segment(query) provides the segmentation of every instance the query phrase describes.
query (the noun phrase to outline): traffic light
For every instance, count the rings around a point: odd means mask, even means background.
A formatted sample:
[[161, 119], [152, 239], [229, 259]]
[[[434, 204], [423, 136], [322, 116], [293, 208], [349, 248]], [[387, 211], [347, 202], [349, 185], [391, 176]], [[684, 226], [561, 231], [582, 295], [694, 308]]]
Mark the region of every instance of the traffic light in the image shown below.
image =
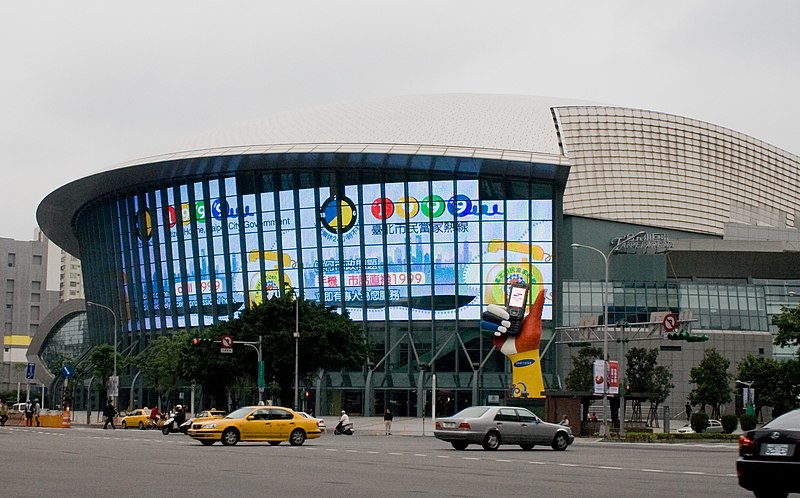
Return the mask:
[[572, 342], [568, 342], [568, 347], [588, 347], [592, 344], [588, 341], [570, 341]]
[[307, 388], [305, 391], [305, 397], [308, 398], [310, 397], [310, 392]]
[[690, 335], [689, 334], [689, 333], [685, 331], [669, 333], [668, 332], [667, 337], [670, 340], [689, 340]]
[[210, 343], [215, 342], [215, 340], [210, 338], [200, 338], [196, 337], [192, 339], [192, 344], [196, 346], [203, 344], [207, 344]]
[[704, 342], [709, 340], [709, 337], [706, 335], [691, 335], [686, 339], [688, 343], [689, 342]]

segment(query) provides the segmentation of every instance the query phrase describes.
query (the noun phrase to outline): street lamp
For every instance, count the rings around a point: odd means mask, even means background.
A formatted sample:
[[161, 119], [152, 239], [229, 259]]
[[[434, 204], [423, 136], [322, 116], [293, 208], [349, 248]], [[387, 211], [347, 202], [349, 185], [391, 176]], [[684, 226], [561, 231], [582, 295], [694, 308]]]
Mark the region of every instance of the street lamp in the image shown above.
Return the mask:
[[[94, 302], [89, 301], [85, 301], [87, 305], [92, 305], [100, 307], [105, 309], [112, 313], [114, 321], [113, 323], [114, 327], [113, 329], [114, 333], [114, 342], [113, 346], [114, 350], [113, 365], [113, 377], [115, 382], [118, 390], [117, 363], [117, 316], [113, 309], [107, 306]], [[117, 396], [113, 396], [115, 403]]]
[[294, 409], [299, 411], [299, 401], [298, 397], [299, 381], [298, 383], [299, 375], [299, 301], [299, 297], [295, 294], [296, 322], [295, 331], [293, 335], [295, 340], [295, 359], [294, 382], [295, 386], [294, 391]]
[[609, 256], [615, 252], [622, 244], [645, 234], [644, 230], [634, 234], [629, 234], [621, 239], [606, 253], [596, 247], [575, 243], [571, 244], [573, 249], [584, 248], [592, 250], [598, 253], [603, 257], [605, 269], [604, 285], [603, 290], [603, 313], [604, 317], [603, 334], [603, 350], [604, 372], [603, 395], [603, 416], [600, 434], [605, 437], [608, 433], [607, 419], [608, 401], [607, 393], [608, 365], [608, 295], [609, 273]]

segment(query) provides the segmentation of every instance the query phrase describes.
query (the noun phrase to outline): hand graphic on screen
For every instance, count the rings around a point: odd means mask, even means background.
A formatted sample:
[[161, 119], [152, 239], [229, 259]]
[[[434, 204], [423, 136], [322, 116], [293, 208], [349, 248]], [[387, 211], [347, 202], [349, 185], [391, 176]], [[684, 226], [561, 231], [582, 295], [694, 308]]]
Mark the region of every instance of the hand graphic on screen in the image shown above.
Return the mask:
[[496, 305], [489, 305], [482, 316], [481, 329], [493, 333], [493, 341], [496, 347], [511, 360], [514, 390], [513, 397], [539, 397], [544, 389], [539, 356], [539, 348], [542, 332], [542, 326], [541, 317], [545, 299], [545, 289], [540, 289], [534, 302], [530, 308], [528, 314], [524, 317], [517, 335], [509, 335], [507, 330], [511, 327], [508, 314], [503, 307]]

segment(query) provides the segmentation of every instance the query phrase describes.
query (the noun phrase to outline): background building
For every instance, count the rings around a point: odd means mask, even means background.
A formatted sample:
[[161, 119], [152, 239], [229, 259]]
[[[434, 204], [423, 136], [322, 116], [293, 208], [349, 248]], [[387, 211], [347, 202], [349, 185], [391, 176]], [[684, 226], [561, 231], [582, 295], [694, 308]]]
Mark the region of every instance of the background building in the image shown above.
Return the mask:
[[19, 241], [0, 237], [0, 278], [5, 290], [5, 303], [3, 315], [3, 347], [2, 368], [0, 368], [0, 391], [15, 391], [20, 385], [23, 399], [29, 382], [40, 388], [42, 384], [40, 374], [32, 379], [26, 379], [28, 359], [27, 351], [33, 337], [39, 330], [39, 326], [46, 316], [58, 303], [58, 292], [48, 289], [48, 272], [49, 242], [42, 232], [36, 230], [36, 240], [28, 241]]
[[109, 342], [115, 320], [120, 332], [120, 351], [139, 352], [156, 337], [181, 327], [203, 327], [235, 316], [244, 307], [293, 288], [305, 298], [346, 310], [361, 322], [379, 360], [357, 372], [325, 372], [315, 387], [318, 414], [341, 408], [368, 414], [390, 405], [399, 415], [423, 413], [422, 393], [436, 373], [440, 414], [505, 395], [511, 378], [506, 360], [478, 330], [479, 313], [488, 303], [503, 302], [507, 283], [520, 280], [547, 291], [542, 361], [547, 387], [557, 388], [569, 368], [570, 349], [563, 347], [560, 327], [573, 327], [603, 310], [604, 261], [591, 251], [572, 250], [573, 242], [608, 252], [622, 236], [645, 232], [608, 259], [613, 289], [609, 296], [610, 323], [623, 334], [622, 324], [648, 322], [656, 312], [693, 313], [695, 330], [708, 331], [710, 342], [674, 345], [655, 332], [627, 346], [661, 347], [661, 364], [672, 364], [677, 389], [667, 404], [679, 412], [689, 389], [688, 371], [711, 346], [735, 361], [749, 353], [773, 356], [769, 319], [784, 304], [795, 304], [800, 287], [799, 235], [795, 222], [800, 204], [800, 157], [731, 130], [687, 118], [648, 111], [525, 96], [433, 95], [374, 100], [293, 112], [208, 135], [164, 155], [137, 160], [69, 184], [51, 193], [39, 206], [39, 224], [58, 245], [82, 260], [86, 298], [110, 308], [90, 307], [86, 343]]

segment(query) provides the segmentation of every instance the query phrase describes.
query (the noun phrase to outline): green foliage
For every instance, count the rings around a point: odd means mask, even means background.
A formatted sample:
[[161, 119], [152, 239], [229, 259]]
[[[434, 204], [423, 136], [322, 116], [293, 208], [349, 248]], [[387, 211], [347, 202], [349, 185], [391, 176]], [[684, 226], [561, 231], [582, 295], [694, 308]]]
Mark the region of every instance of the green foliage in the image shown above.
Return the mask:
[[731, 394], [730, 383], [733, 376], [727, 371], [730, 366], [730, 361], [719, 354], [712, 348], [705, 351], [704, 359], [690, 371], [690, 383], [697, 385], [689, 394], [688, 398], [691, 403], [701, 405], [702, 412], [707, 404], [712, 407], [712, 417], [718, 418], [720, 413], [720, 406], [731, 401]]
[[[115, 353], [113, 345], [109, 344], [99, 344], [93, 348], [87, 359], [86, 374], [93, 375], [96, 379], [95, 386], [102, 399], [105, 399], [105, 395], [108, 385], [108, 378], [114, 373], [114, 359]], [[117, 363], [121, 363], [117, 353]]]
[[[254, 398], [258, 375], [258, 344], [260, 339], [268, 395], [273, 396], [280, 390], [282, 404], [288, 404], [292, 399], [295, 353], [294, 335], [296, 324], [295, 304], [292, 295], [273, 298], [243, 312], [240, 317], [199, 330], [181, 330], [172, 335], [161, 337], [154, 341], [134, 360], [149, 381], [162, 393], [169, 393], [183, 383], [192, 381], [202, 386], [204, 394], [211, 398], [205, 401], [210, 406], [226, 406], [228, 394], [237, 403], [249, 395]], [[362, 329], [350, 319], [318, 304], [299, 300], [299, 340], [298, 371], [301, 382], [321, 370], [357, 369], [367, 361], [368, 347]], [[234, 337], [233, 353], [220, 353], [220, 337], [228, 333]], [[202, 339], [194, 344], [193, 338]]]
[[782, 347], [789, 346], [800, 346], [800, 305], [794, 308], [781, 307], [781, 314], [773, 315], [772, 324], [778, 326], [778, 333], [775, 337], [774, 344]]
[[595, 347], [584, 347], [579, 350], [576, 356], [572, 356], [572, 369], [567, 376], [565, 380], [565, 385], [568, 391], [591, 391], [594, 385], [593, 374], [593, 360], [602, 358], [603, 349]]
[[721, 421], [724, 433], [729, 434], [733, 433], [737, 429], [739, 420], [737, 416], [732, 414], [727, 414], [722, 416]]
[[709, 423], [709, 418], [707, 414], [702, 412], [696, 412], [691, 415], [690, 424], [693, 430], [697, 433], [701, 433], [708, 427]]
[[642, 393], [651, 393], [655, 396], [649, 398], [651, 402], [658, 405], [665, 401], [674, 386], [671, 382], [673, 373], [666, 367], [657, 365], [659, 349], [631, 348], [626, 352], [626, 368], [625, 377], [627, 382], [631, 387], [631, 392]]
[[774, 407], [776, 414], [784, 413], [794, 408], [796, 399], [800, 394], [800, 359], [793, 359], [780, 362], [770, 358], [766, 358], [759, 356], [749, 355], [738, 363], [737, 379], [750, 381], [755, 391], [755, 407], [757, 412], [764, 406]]
[[742, 431], [747, 431], [755, 429], [757, 425], [757, 417], [754, 415], [742, 414], [739, 419]]
[[[264, 336], [265, 376], [281, 386], [281, 402], [286, 405], [292, 398], [295, 356], [295, 328], [299, 329], [298, 350], [298, 374], [301, 380], [308, 379], [320, 370], [335, 371], [343, 369], [358, 369], [367, 361], [369, 348], [362, 328], [346, 315], [341, 315], [323, 305], [301, 299], [296, 304], [292, 295], [274, 297], [243, 312], [238, 320], [231, 321], [230, 325], [238, 328], [243, 336], [257, 339], [258, 335]], [[296, 305], [299, 318], [299, 327], [296, 321]]]

